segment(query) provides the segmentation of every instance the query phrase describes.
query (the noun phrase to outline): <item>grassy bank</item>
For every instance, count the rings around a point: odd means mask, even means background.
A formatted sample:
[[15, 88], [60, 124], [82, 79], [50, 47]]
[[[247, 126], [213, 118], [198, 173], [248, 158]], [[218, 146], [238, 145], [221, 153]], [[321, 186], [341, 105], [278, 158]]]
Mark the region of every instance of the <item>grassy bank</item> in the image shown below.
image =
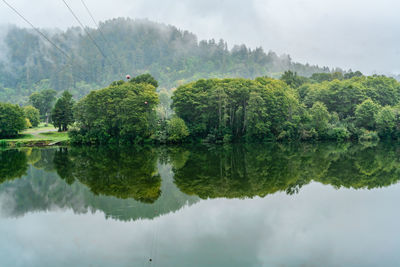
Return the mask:
[[66, 132], [58, 132], [50, 123], [47, 127], [43, 124], [41, 124], [37, 127], [27, 129], [20, 133], [17, 137], [10, 139], [0, 139], [0, 146], [46, 146], [53, 145], [68, 144], [69, 140], [68, 133]]

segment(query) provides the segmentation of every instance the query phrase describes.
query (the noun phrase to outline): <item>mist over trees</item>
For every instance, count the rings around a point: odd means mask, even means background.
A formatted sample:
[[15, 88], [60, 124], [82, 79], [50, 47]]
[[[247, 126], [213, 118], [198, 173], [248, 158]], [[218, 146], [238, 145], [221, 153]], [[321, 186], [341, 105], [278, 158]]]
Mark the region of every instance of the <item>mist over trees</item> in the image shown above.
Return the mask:
[[114, 80], [120, 80], [127, 74], [136, 75], [146, 73], [151, 73], [159, 83], [160, 87], [172, 88], [188, 82], [202, 78], [214, 78], [233, 77], [254, 78], [266, 75], [278, 77], [284, 70], [292, 70], [303, 76], [309, 76], [316, 72], [329, 72], [329, 69], [293, 62], [288, 55], [279, 56], [273, 52], [266, 53], [262, 48], [251, 49], [243, 45], [236, 45], [229, 49], [227, 43], [223, 40], [199, 40], [195, 34], [180, 30], [173, 26], [153, 22], [146, 20], [136, 20], [121, 18], [116, 18], [99, 24], [100, 29], [87, 29], [99, 45], [107, 58], [103, 57], [83, 30], [76, 26], [65, 31], [57, 30], [44, 30], [51, 40], [68, 54], [70, 58], [65, 57], [62, 53], [45, 41], [32, 30], [10, 26], [2, 42], [5, 48], [1, 51], [0, 64], [0, 101], [9, 101], [15, 103], [23, 103], [31, 93], [45, 89], [54, 89], [60, 92], [67, 89], [77, 98], [81, 98], [92, 90], [104, 87]]

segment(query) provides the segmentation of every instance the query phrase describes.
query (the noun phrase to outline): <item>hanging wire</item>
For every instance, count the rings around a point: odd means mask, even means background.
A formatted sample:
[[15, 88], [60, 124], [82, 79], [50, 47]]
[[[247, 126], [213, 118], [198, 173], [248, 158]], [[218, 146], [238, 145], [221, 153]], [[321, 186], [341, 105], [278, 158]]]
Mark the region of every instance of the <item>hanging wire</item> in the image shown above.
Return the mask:
[[62, 0], [63, 2], [69, 10], [73, 16], [81, 26], [90, 39], [96, 47], [97, 49], [103, 57], [107, 60], [112, 64], [112, 63], [105, 54], [96, 42], [90, 33], [84, 25], [79, 19], [77, 16], [66, 2], [65, 0]]
[[[61, 48], [56, 44], [38, 28], [26, 18], [14, 7], [5, 0], [1, 0], [12, 10], [21, 18], [34, 29], [37, 33], [54, 47], [62, 54], [68, 59], [71, 61], [74, 59], [69, 55]], [[81, 70], [84, 74], [88, 75], [84, 68], [77, 64], [76, 66], [81, 69]], [[55, 73], [57, 74], [66, 68], [66, 66], [65, 66]], [[70, 63], [66, 62], [66, 65], [70, 65], [72, 67], [74, 66]], [[78, 75], [81, 80], [85, 80], [82, 76]], [[33, 83], [34, 84], [40, 81], [40, 80], [37, 81]]]
[[115, 60], [118, 63], [119, 67], [119, 74], [123, 75], [122, 74], [121, 72], [123, 68], [118, 56], [117, 56], [113, 50], [111, 45], [107, 38], [106, 39], [105, 35], [102, 30], [99, 26], [91, 12], [86, 4], [84, 0], [81, 0], [82, 3], [90, 17], [97, 29], [99, 31], [102, 38], [106, 44], [108, 48], [111, 52], [112, 53]]

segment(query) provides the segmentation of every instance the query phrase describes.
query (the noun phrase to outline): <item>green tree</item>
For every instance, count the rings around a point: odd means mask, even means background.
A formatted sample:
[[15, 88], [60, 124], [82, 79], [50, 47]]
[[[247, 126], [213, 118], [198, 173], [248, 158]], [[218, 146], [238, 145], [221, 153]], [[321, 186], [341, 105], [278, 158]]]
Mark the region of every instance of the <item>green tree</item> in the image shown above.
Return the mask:
[[312, 118], [312, 124], [320, 136], [325, 134], [329, 126], [330, 115], [328, 111], [326, 106], [321, 102], [316, 102], [312, 107], [310, 110], [310, 114]]
[[34, 107], [29, 105], [30, 106], [27, 106], [23, 107], [24, 111], [25, 117], [29, 119], [30, 122], [33, 127], [37, 127], [39, 125], [40, 121], [40, 114], [39, 110]]
[[133, 83], [138, 83], [136, 84], [143, 83], [150, 84], [154, 86], [156, 88], [158, 87], [158, 83], [157, 81], [152, 75], [148, 74], [144, 74], [137, 76], [131, 79], [130, 82]]
[[297, 114], [299, 106], [298, 100], [295, 91], [283, 82], [279, 80], [268, 78], [257, 78], [256, 80], [240, 79], [217, 79], [201, 80], [181, 86], [174, 92], [173, 99], [173, 107], [177, 115], [184, 120], [189, 129], [189, 131], [194, 138], [202, 138], [209, 142], [218, 142], [229, 139], [236, 140], [246, 137], [248, 140], [255, 139], [277, 138], [283, 130], [283, 124], [288, 121], [291, 122]]
[[309, 80], [305, 77], [304, 77], [297, 75], [297, 72], [293, 72], [289, 70], [287, 72], [286, 70], [282, 76], [281, 76], [280, 80], [284, 81], [285, 83], [293, 88], [297, 88], [308, 81]]
[[373, 75], [375, 76], [364, 77], [360, 79], [361, 83], [363, 84], [366, 89], [366, 95], [371, 98], [374, 102], [383, 106], [389, 105], [393, 106], [400, 102], [400, 83], [397, 81], [395, 79], [383, 76], [377, 76]]
[[386, 106], [379, 110], [379, 111], [376, 115], [375, 119], [376, 123], [376, 127], [378, 132], [381, 137], [390, 138], [394, 137], [396, 129], [398, 125], [399, 112], [396, 108], [388, 106]]
[[357, 106], [355, 112], [355, 121], [357, 126], [362, 127], [369, 130], [373, 130], [375, 127], [375, 117], [378, 112], [379, 112], [380, 108], [379, 104], [374, 103], [371, 99], [367, 99]]
[[52, 117], [53, 125], [57, 128], [59, 132], [68, 130], [68, 126], [72, 124], [74, 122], [73, 113], [73, 109], [74, 101], [71, 94], [67, 91], [64, 91], [62, 95], [57, 101], [52, 111]]
[[343, 75], [344, 79], [350, 79], [354, 77], [361, 77], [364, 75], [359, 71], [354, 71], [356, 72], [351, 71], [349, 72], [348, 72]]
[[366, 89], [360, 81], [351, 79], [342, 81], [338, 80], [334, 80], [330, 82], [325, 82], [313, 84], [309, 86], [306, 96], [304, 97], [304, 101], [307, 106], [310, 107], [316, 102], [319, 101], [325, 104], [329, 112], [335, 112], [339, 115], [340, 119], [342, 119], [350, 116], [354, 116], [356, 106], [366, 99]]
[[167, 123], [167, 127], [168, 141], [175, 143], [179, 143], [184, 141], [189, 135], [189, 131], [184, 121], [180, 118], [176, 116], [172, 117]]
[[0, 137], [3, 138], [13, 137], [18, 135], [18, 132], [26, 128], [26, 123], [24, 111], [22, 108], [17, 105], [6, 103], [0, 103]]
[[40, 114], [47, 124], [49, 121], [49, 119], [54, 102], [55, 101], [57, 92], [55, 90], [51, 89], [47, 89], [39, 92], [36, 92], [30, 95], [29, 100], [29, 101], [35, 108], [39, 110]]
[[117, 143], [121, 142], [126, 143], [141, 142], [149, 137], [154, 133], [156, 121], [156, 114], [155, 109], [159, 103], [158, 96], [153, 85], [145, 83], [138, 84], [129, 82], [123, 83], [116, 82], [103, 89], [93, 91], [77, 103], [74, 112], [74, 117], [80, 130], [70, 132], [73, 142], [94, 143]]

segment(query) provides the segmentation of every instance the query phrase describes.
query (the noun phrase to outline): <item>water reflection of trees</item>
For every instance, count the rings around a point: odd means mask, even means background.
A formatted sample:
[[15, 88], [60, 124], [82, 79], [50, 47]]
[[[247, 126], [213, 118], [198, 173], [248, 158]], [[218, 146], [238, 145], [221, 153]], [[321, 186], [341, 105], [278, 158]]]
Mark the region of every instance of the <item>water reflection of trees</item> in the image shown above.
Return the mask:
[[96, 195], [112, 196], [122, 199], [132, 198], [145, 203], [153, 203], [161, 196], [161, 178], [158, 172], [157, 161], [173, 165], [174, 182], [182, 192], [204, 198], [222, 197], [233, 198], [263, 196], [281, 191], [291, 194], [298, 192], [302, 186], [314, 181], [333, 186], [337, 188], [343, 187], [356, 189], [363, 188], [369, 189], [391, 185], [399, 180], [400, 172], [399, 146], [382, 143], [375, 146], [365, 146], [346, 143], [344, 144], [298, 144], [240, 145], [207, 147], [203, 146], [194, 146], [159, 148], [142, 147], [116, 148], [67, 148], [8, 150], [0, 151], [0, 183], [26, 175], [29, 164], [45, 172], [55, 172], [68, 184], [72, 186], [76, 180], [85, 185]]
[[116, 149], [102, 148], [61, 148], [55, 152], [54, 160], [54, 164], [58, 174], [68, 183], [71, 184], [76, 180], [88, 186], [94, 194], [113, 196], [120, 198], [133, 198], [140, 201], [150, 203], [154, 202], [161, 195], [161, 178], [157, 170], [157, 155], [154, 149], [148, 148], [137, 149], [137, 148]]
[[[179, 191], [173, 183], [173, 176], [170, 165], [157, 165], [158, 153], [152, 148], [107, 149], [103, 148], [55, 148], [33, 149], [32, 148], [12, 151], [17, 155], [22, 156], [24, 165], [14, 160], [13, 178], [23, 177], [10, 183], [4, 183], [0, 185], [0, 193], [2, 200], [0, 207], [2, 215], [14, 217], [22, 216], [28, 212], [68, 208], [77, 213], [84, 213], [96, 211], [103, 211], [106, 217], [121, 220], [135, 220], [141, 218], [153, 218], [177, 210], [184, 206], [198, 201], [198, 197], [191, 197]], [[0, 157], [0, 172], [11, 171], [5, 158], [10, 160], [9, 153], [0, 152], [5, 157]], [[159, 173], [163, 174], [162, 182]], [[31, 165], [29, 168], [27, 162]]]
[[28, 169], [27, 158], [26, 154], [24, 152], [12, 149], [14, 150], [8, 150], [0, 151], [0, 184], [8, 180], [12, 180], [20, 177], [24, 175]]
[[36, 169], [41, 169], [47, 172], [57, 171], [58, 175], [70, 184], [77, 180], [89, 187], [94, 194], [99, 194], [118, 197], [123, 199], [128, 198], [132, 198], [143, 202], [150, 203], [154, 202], [161, 194], [161, 179], [157, 169], [157, 154], [155, 150], [151, 148], [129, 148], [124, 149], [118, 148], [113, 149], [107, 148], [60, 148], [56, 149], [34, 149], [8, 150], [0, 151], [0, 183], [9, 180], [21, 177], [27, 173], [28, 166], [28, 162]]
[[204, 147], [197, 147], [193, 149], [174, 149], [170, 154], [173, 163], [178, 159], [179, 164], [174, 166], [175, 182], [182, 191], [191, 195], [197, 195], [202, 198], [226, 197], [231, 198], [262, 196], [280, 191], [284, 191], [290, 194], [298, 192], [302, 186], [314, 181], [332, 185], [336, 188], [342, 187], [358, 189], [363, 188], [373, 188], [387, 186], [397, 182], [400, 177], [400, 161], [398, 155], [397, 147], [386, 144], [380, 144], [374, 147], [348, 144], [302, 144], [282, 145], [278, 144], [262, 145], [240, 145], [210, 148]]

